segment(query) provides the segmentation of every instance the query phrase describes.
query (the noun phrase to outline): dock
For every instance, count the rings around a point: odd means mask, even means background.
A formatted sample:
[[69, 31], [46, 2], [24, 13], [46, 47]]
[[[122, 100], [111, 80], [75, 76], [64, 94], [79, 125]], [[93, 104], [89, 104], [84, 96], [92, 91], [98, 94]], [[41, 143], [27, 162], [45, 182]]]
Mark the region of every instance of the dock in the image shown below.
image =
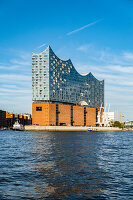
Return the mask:
[[30, 125], [26, 125], [25, 128], [26, 131], [39, 131], [54, 132], [87, 132], [89, 128], [90, 129], [91, 128], [93, 132], [94, 131], [121, 131], [122, 129], [115, 127], [90, 127], [76, 126], [46, 126]]

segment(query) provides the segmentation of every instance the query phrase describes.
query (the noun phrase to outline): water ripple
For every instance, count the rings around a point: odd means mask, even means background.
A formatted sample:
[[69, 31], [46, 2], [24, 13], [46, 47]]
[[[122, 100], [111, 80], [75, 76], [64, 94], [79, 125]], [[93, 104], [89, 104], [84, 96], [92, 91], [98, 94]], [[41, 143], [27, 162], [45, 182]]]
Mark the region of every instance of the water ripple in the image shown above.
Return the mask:
[[86, 133], [75, 132], [77, 133], [49, 132], [26, 132], [0, 131], [0, 199], [5, 200], [35, 200], [44, 199], [53, 200], [57, 199], [64, 200], [115, 200], [133, 200], [133, 147], [132, 143], [133, 139], [133, 132], [112, 132]]

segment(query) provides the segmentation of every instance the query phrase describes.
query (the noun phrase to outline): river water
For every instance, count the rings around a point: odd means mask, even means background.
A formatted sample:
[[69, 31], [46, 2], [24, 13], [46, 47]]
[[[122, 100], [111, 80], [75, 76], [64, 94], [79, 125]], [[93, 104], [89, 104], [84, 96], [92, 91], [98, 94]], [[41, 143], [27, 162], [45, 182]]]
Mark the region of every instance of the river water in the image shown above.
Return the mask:
[[133, 200], [133, 131], [117, 132], [98, 132], [94, 133], [82, 132], [31, 132], [26, 131], [22, 132], [4, 131], [0, 131], [0, 200], [25, 200], [36, 200], [40, 199], [57, 200], [94, 200], [92, 199], [101, 200], [107, 199], [112, 200]]

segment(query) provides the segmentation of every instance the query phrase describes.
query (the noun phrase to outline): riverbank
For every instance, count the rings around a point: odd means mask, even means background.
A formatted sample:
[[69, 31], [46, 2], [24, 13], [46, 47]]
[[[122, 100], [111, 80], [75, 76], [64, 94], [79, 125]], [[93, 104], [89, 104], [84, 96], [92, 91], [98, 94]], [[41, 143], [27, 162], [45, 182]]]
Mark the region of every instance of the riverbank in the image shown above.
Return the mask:
[[115, 127], [89, 127], [73, 126], [44, 126], [30, 125], [26, 125], [25, 128], [26, 131], [42, 131], [57, 132], [65, 132], [63, 131], [67, 132], [72, 131], [77, 132], [79, 131], [82, 132], [80, 131], [84, 132], [92, 129], [92, 131], [121, 131], [122, 129]]

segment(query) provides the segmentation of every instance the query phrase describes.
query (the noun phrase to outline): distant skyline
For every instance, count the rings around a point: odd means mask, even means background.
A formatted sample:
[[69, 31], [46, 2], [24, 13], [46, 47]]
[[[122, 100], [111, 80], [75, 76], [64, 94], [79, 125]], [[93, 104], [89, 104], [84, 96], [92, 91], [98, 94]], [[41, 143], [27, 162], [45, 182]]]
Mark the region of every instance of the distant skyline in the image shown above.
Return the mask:
[[62, 0], [51, 1], [41, 0], [36, 1], [34, 0], [11, 0], [0, 0], [0, 28], [1, 26], [0, 36], [0, 109], [4, 109], [8, 111], [21, 112], [31, 112], [32, 94], [31, 72], [32, 66], [31, 64], [32, 52], [42, 52], [49, 44], [58, 57], [64, 60], [66, 60], [70, 58], [77, 71], [82, 74], [90, 72], [99, 80], [105, 79], [105, 104], [110, 103], [111, 107], [110, 111], [118, 110], [118, 112], [124, 114], [126, 120], [128, 119], [133, 120], [133, 11], [133, 1], [129, 0], [113, 0], [109, 1], [103, 0], [95, 0], [91, 1], [87, 0]]

